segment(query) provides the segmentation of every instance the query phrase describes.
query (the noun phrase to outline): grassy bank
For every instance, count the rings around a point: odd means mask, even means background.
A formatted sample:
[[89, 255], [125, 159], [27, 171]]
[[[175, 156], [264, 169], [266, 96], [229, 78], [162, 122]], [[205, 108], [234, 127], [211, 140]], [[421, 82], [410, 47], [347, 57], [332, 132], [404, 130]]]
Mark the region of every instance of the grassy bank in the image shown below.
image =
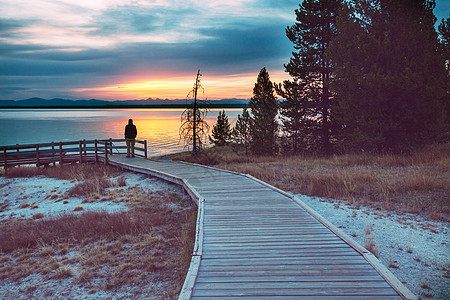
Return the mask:
[[[30, 276], [42, 276], [42, 282], [59, 281], [53, 284], [60, 286], [68, 283], [72, 286], [77, 286], [88, 294], [95, 294], [102, 291], [113, 291], [117, 293], [129, 287], [141, 292], [135, 296], [140, 298], [148, 292], [156, 292], [148, 297], [166, 299], [176, 297], [182, 286], [189, 264], [195, 238], [196, 207], [188, 197], [173, 191], [160, 191], [150, 192], [136, 186], [128, 186], [120, 170], [102, 165], [82, 165], [42, 169], [21, 167], [8, 170], [7, 177], [29, 177], [41, 175], [73, 181], [74, 185], [63, 195], [55, 194], [54, 201], [58, 202], [73, 196], [80, 197], [86, 202], [105, 201], [124, 202], [130, 210], [114, 213], [102, 211], [87, 211], [81, 214], [65, 214], [49, 218], [11, 219], [0, 223], [0, 280], [12, 281], [18, 284]], [[35, 284], [28, 287], [23, 296], [37, 297], [37, 293], [45, 298], [58, 296], [43, 284]], [[47, 289], [43, 294], [39, 289]]]
[[430, 219], [443, 220], [449, 220], [450, 212], [450, 144], [431, 146], [408, 155], [376, 154], [363, 153], [355, 154], [335, 155], [330, 157], [310, 156], [290, 156], [260, 157], [246, 155], [243, 151], [232, 147], [212, 148], [195, 157], [188, 153], [182, 153], [164, 156], [168, 158], [198, 163], [252, 175], [284, 190], [301, 194], [344, 200], [355, 206], [365, 205], [379, 210], [407, 212], [423, 215]]

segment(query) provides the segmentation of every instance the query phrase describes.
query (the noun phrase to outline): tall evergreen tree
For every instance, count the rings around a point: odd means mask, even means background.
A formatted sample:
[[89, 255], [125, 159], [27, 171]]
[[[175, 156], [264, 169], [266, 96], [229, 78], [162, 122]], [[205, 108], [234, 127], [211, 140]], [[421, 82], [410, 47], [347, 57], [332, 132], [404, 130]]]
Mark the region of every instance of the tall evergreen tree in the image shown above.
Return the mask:
[[223, 111], [219, 113], [217, 120], [216, 125], [214, 125], [212, 130], [212, 134], [209, 138], [211, 142], [215, 144], [215, 145], [222, 146], [229, 143], [231, 138], [231, 130], [228, 118], [224, 110]]
[[333, 85], [340, 98], [335, 115], [343, 127], [344, 144], [351, 147], [382, 151], [390, 150], [401, 151], [428, 142], [435, 141], [442, 132], [446, 120], [444, 99], [448, 97], [445, 86], [447, 81], [444, 62], [434, 25], [436, 19], [433, 13], [434, 1], [424, 0], [353, 0], [343, 11], [338, 21], [339, 34], [330, 47], [328, 53], [335, 67], [335, 77]]
[[317, 132], [318, 127], [317, 119], [316, 121], [312, 102], [308, 97], [305, 86], [299, 82], [295, 82], [286, 80], [281, 84], [276, 85], [276, 89], [279, 95], [284, 98], [279, 104], [282, 127], [282, 145], [284, 152], [295, 154], [314, 148], [316, 141], [316, 137], [312, 134]]
[[443, 47], [444, 55], [446, 62], [447, 70], [449, 70], [450, 72], [450, 17], [446, 19], [442, 19], [441, 23], [439, 24], [438, 29], [440, 35], [441, 43]]
[[269, 74], [265, 68], [262, 68], [257, 78], [257, 82], [254, 87], [253, 92], [253, 97], [250, 99], [249, 104], [253, 116], [251, 124], [251, 149], [255, 154], [272, 155], [276, 152], [276, 137], [278, 126], [276, 119], [277, 113], [278, 113], [277, 100], [274, 94], [274, 87], [270, 79]]
[[232, 131], [232, 135], [233, 139], [236, 144], [244, 146], [246, 154], [247, 156], [248, 152], [248, 148], [250, 144], [251, 140], [251, 136], [250, 132], [251, 126], [251, 118], [249, 113], [246, 107], [243, 110], [242, 115], [239, 114], [237, 117], [236, 123]]
[[[287, 27], [286, 32], [288, 38], [294, 45], [295, 51], [290, 61], [285, 67], [287, 72], [293, 77], [293, 81], [286, 81], [277, 88], [277, 92], [287, 100], [283, 104], [282, 113], [285, 117], [284, 130], [293, 136], [293, 147], [298, 144], [299, 136], [308, 134], [313, 136], [313, 142], [321, 144], [322, 153], [331, 153], [330, 139], [332, 104], [333, 97], [330, 92], [329, 83], [332, 72], [332, 66], [325, 54], [329, 44], [336, 35], [336, 16], [341, 5], [341, 0], [304, 0], [296, 11], [296, 23], [292, 26]], [[298, 150], [297, 146], [294, 151]]]

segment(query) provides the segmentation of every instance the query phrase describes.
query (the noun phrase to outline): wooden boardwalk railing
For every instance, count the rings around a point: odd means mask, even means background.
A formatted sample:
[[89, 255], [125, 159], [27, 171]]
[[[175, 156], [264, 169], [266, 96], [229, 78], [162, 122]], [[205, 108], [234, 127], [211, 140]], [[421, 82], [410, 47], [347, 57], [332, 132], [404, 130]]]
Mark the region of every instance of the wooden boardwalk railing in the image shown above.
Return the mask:
[[[2, 158], [0, 161], [0, 167], [6, 168], [21, 165], [27, 165], [34, 164], [39, 167], [40, 166], [59, 163], [60, 164], [76, 162], [93, 161], [107, 161], [109, 155], [123, 153], [126, 148], [125, 139], [107, 139], [105, 140], [90, 140], [70, 141], [54, 143], [55, 142], [47, 143], [20, 145], [0, 146], [2, 153]], [[136, 144], [135, 151], [137, 156], [147, 158], [147, 141], [136, 140]]]
[[247, 175], [181, 162], [154, 161], [140, 158], [130, 159], [117, 155], [112, 155], [108, 162], [120, 167], [158, 177], [183, 186], [198, 205], [196, 240], [190, 267], [179, 299], [278, 299], [417, 299], [414, 295], [384, 266], [368, 251], [311, 209], [299, 199], [266, 183]]

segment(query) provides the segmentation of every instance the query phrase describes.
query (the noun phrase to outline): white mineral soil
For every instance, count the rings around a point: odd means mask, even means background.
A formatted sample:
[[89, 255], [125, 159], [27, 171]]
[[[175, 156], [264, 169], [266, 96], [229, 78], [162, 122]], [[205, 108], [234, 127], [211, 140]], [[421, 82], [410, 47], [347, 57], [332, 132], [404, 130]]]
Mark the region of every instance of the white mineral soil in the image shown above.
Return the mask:
[[371, 234], [381, 262], [412, 292], [421, 299], [450, 299], [450, 264], [449, 223], [428, 220], [416, 215], [381, 211], [362, 207], [357, 209], [346, 205], [342, 201], [297, 195], [301, 200], [337, 227], [352, 237], [355, 241], [364, 247], [368, 237], [366, 233], [367, 229], [371, 227]]

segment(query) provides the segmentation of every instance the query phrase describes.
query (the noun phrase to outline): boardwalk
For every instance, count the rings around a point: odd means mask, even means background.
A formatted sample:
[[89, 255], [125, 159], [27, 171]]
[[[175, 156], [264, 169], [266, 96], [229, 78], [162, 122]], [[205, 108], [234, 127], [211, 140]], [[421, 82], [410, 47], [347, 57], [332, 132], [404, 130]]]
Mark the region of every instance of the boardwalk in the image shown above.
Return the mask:
[[225, 298], [274, 299], [278, 298], [289, 299], [416, 299], [413, 295], [370, 253], [312, 211], [298, 199], [250, 176], [185, 163], [156, 161], [139, 158], [129, 159], [119, 155], [110, 156], [110, 163], [129, 169], [153, 175], [183, 185], [199, 205], [196, 242], [189, 272], [179, 299], [218, 299]]

